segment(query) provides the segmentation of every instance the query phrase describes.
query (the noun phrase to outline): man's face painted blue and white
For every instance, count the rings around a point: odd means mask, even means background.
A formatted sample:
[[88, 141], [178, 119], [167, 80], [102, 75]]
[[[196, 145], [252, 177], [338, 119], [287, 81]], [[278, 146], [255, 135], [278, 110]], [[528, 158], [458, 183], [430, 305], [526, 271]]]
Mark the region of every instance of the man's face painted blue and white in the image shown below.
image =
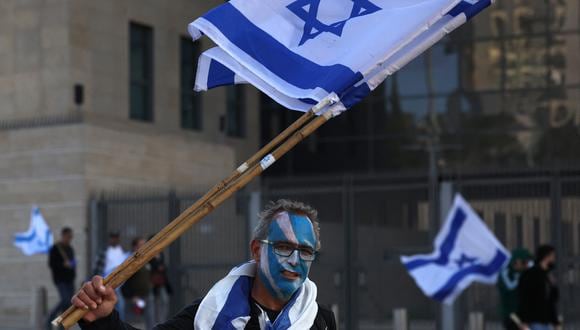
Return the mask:
[[[272, 296], [284, 301], [288, 301], [304, 282], [308, 275], [312, 261], [305, 261], [300, 258], [298, 250], [294, 250], [289, 257], [285, 257], [278, 255], [274, 252], [274, 247], [270, 244], [261, 244], [260, 259], [260, 263], [258, 269], [258, 274], [261, 280]], [[275, 216], [274, 220], [270, 223], [269, 233], [267, 240], [275, 243], [284, 242], [295, 247], [301, 246], [310, 248], [316, 250], [316, 238], [313, 226], [310, 220], [307, 216], [285, 212], [281, 212]]]

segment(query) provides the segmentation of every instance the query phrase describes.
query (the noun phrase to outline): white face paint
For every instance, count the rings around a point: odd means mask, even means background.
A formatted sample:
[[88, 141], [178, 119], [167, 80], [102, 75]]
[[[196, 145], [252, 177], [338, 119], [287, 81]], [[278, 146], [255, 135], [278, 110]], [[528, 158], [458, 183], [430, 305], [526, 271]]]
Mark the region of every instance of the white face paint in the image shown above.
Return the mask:
[[[276, 254], [272, 245], [268, 244], [263, 244], [261, 248], [260, 261], [258, 274], [272, 296], [284, 301], [288, 301], [304, 282], [308, 275], [312, 261], [305, 261], [300, 258], [298, 250], [294, 250], [290, 256], [286, 257]], [[285, 243], [294, 247], [302, 246], [315, 249], [316, 245], [316, 238], [311, 221], [304, 215], [289, 214], [285, 211], [277, 215], [275, 219], [271, 224], [269, 230], [268, 241], [278, 243]]]

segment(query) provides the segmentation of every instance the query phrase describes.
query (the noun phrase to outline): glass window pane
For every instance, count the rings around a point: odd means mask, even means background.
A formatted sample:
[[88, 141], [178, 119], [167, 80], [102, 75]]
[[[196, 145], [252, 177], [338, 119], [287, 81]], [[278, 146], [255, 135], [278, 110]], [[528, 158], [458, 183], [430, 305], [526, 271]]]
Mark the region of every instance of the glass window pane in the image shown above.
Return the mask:
[[245, 134], [245, 91], [243, 85], [227, 86], [227, 95], [226, 132], [229, 136], [236, 137], [243, 137]]
[[183, 128], [200, 130], [202, 126], [201, 94], [193, 91], [195, 80], [195, 76], [197, 69], [197, 60], [200, 54], [200, 46], [199, 42], [194, 42], [188, 37], [180, 37], [180, 74], [181, 112], [181, 127]]
[[140, 24], [130, 23], [130, 52], [129, 56], [130, 64], [129, 66], [130, 70], [130, 118], [139, 120], [152, 121], [152, 99], [153, 86], [152, 75], [153, 70], [152, 65], [153, 33], [151, 28]]
[[425, 70], [425, 59], [424, 55], [417, 58], [408, 64], [399, 71], [397, 72], [396, 77], [400, 93], [401, 96], [416, 95], [427, 95], [427, 88]]

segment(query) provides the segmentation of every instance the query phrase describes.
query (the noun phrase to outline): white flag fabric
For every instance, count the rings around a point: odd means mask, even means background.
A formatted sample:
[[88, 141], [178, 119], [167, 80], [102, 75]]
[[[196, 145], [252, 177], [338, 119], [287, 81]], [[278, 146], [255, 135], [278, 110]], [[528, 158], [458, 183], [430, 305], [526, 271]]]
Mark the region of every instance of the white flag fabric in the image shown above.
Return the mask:
[[41, 254], [48, 253], [53, 243], [53, 235], [49, 227], [41, 213], [38, 207], [33, 207], [31, 211], [30, 222], [30, 226], [27, 232], [19, 233], [15, 234], [13, 244], [22, 251], [22, 253], [28, 256], [36, 254]]
[[510, 254], [496, 238], [477, 214], [461, 196], [457, 193], [452, 207], [442, 228], [436, 238], [433, 252], [427, 255], [403, 256], [401, 261], [422, 291], [428, 296], [436, 300], [448, 304], [452, 303], [457, 296], [474, 281], [489, 284], [496, 283], [498, 274], [507, 262], [509, 262]]
[[282, 0], [272, 1], [250, 0], [232, 0], [207, 13], [190, 24], [189, 31], [194, 40], [205, 34], [218, 45], [203, 53], [199, 61], [195, 89], [199, 91], [219, 86], [240, 83], [251, 83], [282, 105], [290, 109], [306, 111], [329, 95], [336, 95], [341, 100], [335, 110], [342, 111], [359, 102], [385, 79], [455, 29], [490, 5], [493, 0]]

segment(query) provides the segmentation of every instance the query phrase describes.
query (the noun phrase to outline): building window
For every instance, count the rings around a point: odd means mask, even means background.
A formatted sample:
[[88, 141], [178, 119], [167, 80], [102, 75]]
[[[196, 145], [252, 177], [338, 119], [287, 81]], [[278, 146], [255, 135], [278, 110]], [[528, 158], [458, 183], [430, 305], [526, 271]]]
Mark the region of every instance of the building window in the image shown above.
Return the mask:
[[140, 120], [149, 122], [153, 121], [153, 29], [150, 27], [135, 23], [130, 23], [130, 115], [130, 119]]
[[245, 86], [241, 85], [227, 86], [227, 101], [226, 126], [226, 135], [233, 137], [245, 137], [245, 117], [246, 113], [245, 104], [246, 103]]
[[200, 54], [201, 47], [199, 42], [193, 42], [190, 37], [180, 37], [180, 58], [181, 66], [180, 71], [181, 77], [180, 82], [181, 106], [181, 127], [185, 129], [200, 130], [202, 129], [202, 119], [201, 98], [201, 94], [194, 92], [195, 76], [197, 69], [197, 60]]

